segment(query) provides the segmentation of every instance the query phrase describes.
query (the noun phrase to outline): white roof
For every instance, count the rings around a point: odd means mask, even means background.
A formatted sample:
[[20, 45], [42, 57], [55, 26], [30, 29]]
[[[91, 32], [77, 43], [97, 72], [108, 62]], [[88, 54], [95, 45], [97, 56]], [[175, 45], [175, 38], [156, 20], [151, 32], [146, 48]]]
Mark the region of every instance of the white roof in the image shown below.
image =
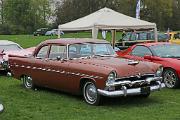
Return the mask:
[[146, 21], [137, 19], [120, 13], [108, 8], [103, 8], [91, 14], [73, 21], [71, 22], [60, 25], [59, 24], [59, 29], [63, 30], [64, 31], [69, 31], [86, 30], [92, 30], [93, 28], [104, 29], [125, 29], [123, 30], [130, 29], [147, 29], [156, 28], [156, 24], [155, 23], [151, 23]]
[[0, 40], [0, 45], [4, 45], [15, 44], [17, 45], [17, 43], [7, 40]]

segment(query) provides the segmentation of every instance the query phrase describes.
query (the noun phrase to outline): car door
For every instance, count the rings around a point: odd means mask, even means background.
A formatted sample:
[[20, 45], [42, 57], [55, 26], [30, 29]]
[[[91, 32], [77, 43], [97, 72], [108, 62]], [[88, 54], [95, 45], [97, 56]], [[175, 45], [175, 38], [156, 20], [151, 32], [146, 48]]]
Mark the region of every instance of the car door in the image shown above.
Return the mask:
[[45, 71], [47, 71], [48, 80], [47, 78], [47, 83], [48, 87], [55, 89], [57, 89], [67, 91], [68, 86], [67, 81], [68, 83], [68, 71], [69, 73], [68, 69], [69, 61], [67, 59], [67, 47], [64, 45], [62, 45], [52, 44], [50, 48], [48, 59], [48, 63], [47, 68], [49, 68]]
[[47, 59], [49, 51], [50, 46], [48, 45], [44, 45], [37, 51], [37, 55], [36, 53], [33, 58], [31, 58], [30, 64], [31, 62], [32, 72], [31, 70], [32, 74], [33, 82], [37, 85], [41, 86], [45, 86], [47, 85], [47, 81], [48, 77], [46, 69], [48, 69], [48, 59]]

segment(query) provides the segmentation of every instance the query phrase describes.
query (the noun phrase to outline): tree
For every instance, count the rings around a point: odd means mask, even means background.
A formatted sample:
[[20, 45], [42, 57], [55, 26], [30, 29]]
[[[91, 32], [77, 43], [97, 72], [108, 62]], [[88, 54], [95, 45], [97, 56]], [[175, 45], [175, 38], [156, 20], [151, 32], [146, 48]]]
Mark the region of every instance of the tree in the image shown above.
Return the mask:
[[51, 12], [50, 5], [48, 0], [5, 0], [4, 3], [4, 19], [5, 23], [11, 26], [12, 26], [13, 35], [14, 34], [31, 33], [36, 29], [40, 27], [46, 27], [48, 22], [48, 18], [49, 18]]
[[[65, 23], [71, 21], [89, 14], [104, 7], [107, 7], [129, 16], [135, 17], [136, 4], [137, 0], [62, 0], [62, 3], [57, 6], [56, 13], [56, 17], [57, 17], [56, 21], [56, 25]], [[167, 30], [167, 28], [180, 29], [179, 25], [180, 11], [179, 13], [180, 5], [180, 0], [158, 0], [154, 1], [150, 0], [141, 0], [141, 11], [140, 15], [142, 20], [147, 20], [147, 21], [156, 23], [160, 31], [161, 30]]]
[[4, 22], [4, 0], [0, 0], [0, 23], [3, 24]]

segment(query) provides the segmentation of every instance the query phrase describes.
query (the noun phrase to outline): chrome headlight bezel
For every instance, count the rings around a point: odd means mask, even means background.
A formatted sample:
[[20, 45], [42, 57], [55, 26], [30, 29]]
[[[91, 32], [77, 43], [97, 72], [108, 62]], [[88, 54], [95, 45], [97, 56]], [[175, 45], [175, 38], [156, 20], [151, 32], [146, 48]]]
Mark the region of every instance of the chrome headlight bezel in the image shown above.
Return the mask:
[[160, 66], [156, 71], [155, 75], [157, 76], [155, 77], [161, 77], [163, 72], [163, 66]]
[[108, 76], [107, 78], [106, 85], [106, 86], [110, 86], [109, 85], [114, 83], [117, 76], [117, 73], [115, 71], [111, 71]]

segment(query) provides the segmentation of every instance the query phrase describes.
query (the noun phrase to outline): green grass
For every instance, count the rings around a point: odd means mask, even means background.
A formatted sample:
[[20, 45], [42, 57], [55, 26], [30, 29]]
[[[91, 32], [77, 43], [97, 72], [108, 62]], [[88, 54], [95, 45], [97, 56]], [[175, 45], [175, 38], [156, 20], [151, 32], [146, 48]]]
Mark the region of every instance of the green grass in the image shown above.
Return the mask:
[[[0, 114], [0, 120], [102, 120], [100, 119], [109, 120], [122, 120], [120, 119], [127, 120], [180, 120], [180, 89], [164, 89], [161, 91], [152, 93], [149, 98], [144, 99], [137, 97], [120, 98], [108, 99], [109, 98], [104, 99], [104, 104], [101, 106], [90, 106], [84, 102], [82, 96], [77, 96], [61, 92], [42, 88], [37, 90], [38, 91], [23, 89], [21, 81], [17, 80], [13, 78], [7, 77], [0, 75], [0, 99], [2, 100], [5, 107], [5, 111]], [[9, 36], [5, 35], [0, 35], [0, 39], [5, 39], [12, 40], [18, 43], [24, 47], [28, 47], [35, 46], [44, 40], [52, 38], [50, 37], [37, 37], [26, 35], [13, 35]], [[89, 33], [82, 33], [81, 35], [87, 36]], [[67, 35], [63, 37], [69, 37]], [[79, 36], [77, 33], [76, 36]]]
[[140, 97], [135, 97], [108, 99], [106, 98], [102, 106], [91, 106], [86, 104], [83, 100], [81, 96], [77, 96], [64, 93], [47, 89], [38, 89], [37, 91], [29, 90], [23, 88], [21, 82], [12, 78], [1, 76], [0, 79], [0, 96], [2, 99], [5, 106], [5, 110], [0, 116], [0, 120], [26, 120], [24, 119], [31, 120], [29, 119], [36, 120], [58, 120], [62, 119], [73, 120], [101, 120], [99, 119], [109, 120], [113, 119], [114, 120], [126, 119], [131, 120], [145, 120], [143, 119], [150, 120], [176, 120], [180, 119], [180, 113], [179, 115], [180, 105], [180, 98], [179, 89], [175, 90], [165, 89], [159, 92], [152, 93], [150, 97], [146, 99], [138, 98]]
[[[45, 40], [51, 39], [55, 39], [58, 37], [56, 36], [41, 36], [25, 35], [0, 35], [0, 40], [10, 40], [15, 42], [19, 44], [23, 47], [26, 48], [38, 45], [41, 42]], [[91, 33], [89, 32], [79, 32], [77, 33], [68, 33], [61, 36], [63, 38], [91, 38]], [[107, 40], [110, 41], [111, 41], [111, 34], [109, 31], [107, 34]], [[117, 32], [117, 34], [116, 39], [119, 40], [121, 35], [121, 33]], [[101, 34], [100, 32], [98, 35], [98, 39], [102, 39]]]

